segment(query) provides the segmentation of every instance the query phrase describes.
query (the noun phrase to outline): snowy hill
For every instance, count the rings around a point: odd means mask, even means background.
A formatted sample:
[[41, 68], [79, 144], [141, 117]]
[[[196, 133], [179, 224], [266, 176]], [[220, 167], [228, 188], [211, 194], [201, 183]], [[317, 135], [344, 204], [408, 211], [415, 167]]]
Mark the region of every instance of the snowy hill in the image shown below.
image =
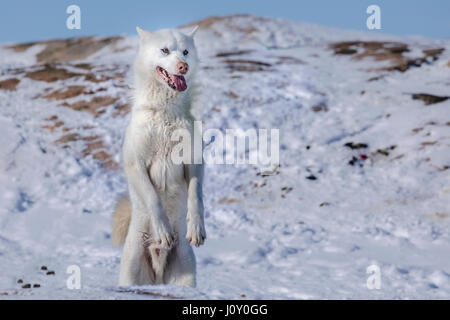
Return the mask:
[[[280, 128], [280, 166], [273, 175], [263, 175], [254, 166], [210, 165], [206, 166], [205, 191], [206, 225], [208, 236], [205, 246], [197, 249], [198, 288], [192, 289], [169, 286], [117, 288], [121, 250], [112, 247], [110, 236], [112, 211], [117, 197], [126, 191], [126, 182], [120, 166], [120, 150], [129, 110], [130, 67], [138, 45], [137, 36], [104, 38], [91, 37], [24, 44], [5, 44], [0, 47], [0, 171], [0, 298], [146, 299], [151, 298], [235, 299], [394, 298], [450, 298], [450, 99], [450, 42], [418, 38], [406, 38], [340, 30], [283, 20], [249, 16], [231, 16], [201, 20], [196, 40], [201, 60], [201, 89], [194, 111], [204, 122], [204, 128]], [[81, 290], [70, 290], [66, 288], [67, 268], [70, 264], [81, 267]], [[381, 289], [369, 290], [366, 286], [369, 265], [378, 265], [381, 272]]]

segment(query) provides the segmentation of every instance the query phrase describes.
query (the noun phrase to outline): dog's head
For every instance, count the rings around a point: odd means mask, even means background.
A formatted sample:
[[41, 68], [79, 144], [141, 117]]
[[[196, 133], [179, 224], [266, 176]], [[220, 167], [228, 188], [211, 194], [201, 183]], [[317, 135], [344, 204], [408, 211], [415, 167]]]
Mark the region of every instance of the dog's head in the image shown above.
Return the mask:
[[135, 67], [139, 73], [149, 79], [158, 81], [172, 90], [179, 92], [186, 91], [189, 81], [193, 77], [197, 64], [197, 54], [193, 38], [197, 28], [196, 26], [189, 34], [185, 34], [177, 30], [171, 29], [166, 29], [150, 32], [137, 27], [140, 40], [140, 46], [138, 55], [136, 59]]

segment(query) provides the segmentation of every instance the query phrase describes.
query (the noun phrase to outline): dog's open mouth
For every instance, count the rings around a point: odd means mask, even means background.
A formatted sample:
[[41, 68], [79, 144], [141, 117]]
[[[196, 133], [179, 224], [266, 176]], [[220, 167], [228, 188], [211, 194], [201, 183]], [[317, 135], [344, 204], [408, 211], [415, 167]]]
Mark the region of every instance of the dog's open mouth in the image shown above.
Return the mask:
[[167, 84], [170, 87], [174, 90], [181, 92], [185, 90], [186, 90], [187, 86], [184, 76], [171, 74], [168, 72], [163, 68], [158, 66], [156, 69], [158, 73]]

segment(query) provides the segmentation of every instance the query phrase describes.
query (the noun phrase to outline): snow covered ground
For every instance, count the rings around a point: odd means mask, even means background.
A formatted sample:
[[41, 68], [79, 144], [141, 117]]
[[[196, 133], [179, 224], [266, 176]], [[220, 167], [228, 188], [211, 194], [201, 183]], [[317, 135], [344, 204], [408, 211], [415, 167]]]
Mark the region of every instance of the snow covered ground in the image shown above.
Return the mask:
[[[207, 165], [204, 192], [208, 240], [197, 250], [198, 287], [194, 289], [171, 286], [117, 288], [121, 250], [113, 247], [110, 240], [112, 211], [117, 197], [126, 191], [126, 182], [120, 166], [120, 149], [127, 120], [131, 64], [137, 49], [137, 36], [114, 39], [90, 39], [0, 47], [0, 299], [150, 299], [173, 298], [208, 299], [450, 299], [450, 100], [436, 102], [450, 93], [450, 42], [415, 37], [407, 38], [339, 30], [290, 21], [247, 16], [202, 20], [196, 41], [201, 57], [200, 92], [194, 109], [206, 128], [274, 128], [280, 130], [280, 166], [273, 175], [265, 176], [255, 166]], [[69, 290], [66, 284], [70, 264], [81, 267], [81, 290]], [[378, 265], [381, 273], [381, 289], [369, 290], [366, 285], [369, 265]], [[90, 56], [76, 56], [74, 48], [84, 45], [91, 48], [97, 46]]]

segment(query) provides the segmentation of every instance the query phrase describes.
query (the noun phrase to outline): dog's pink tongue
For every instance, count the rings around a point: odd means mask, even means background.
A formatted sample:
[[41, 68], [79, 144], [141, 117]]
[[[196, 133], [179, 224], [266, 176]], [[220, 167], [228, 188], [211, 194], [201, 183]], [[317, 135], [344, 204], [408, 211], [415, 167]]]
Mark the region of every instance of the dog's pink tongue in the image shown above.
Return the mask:
[[173, 75], [172, 79], [174, 82], [177, 91], [181, 92], [185, 90], [186, 90], [187, 86], [185, 79], [183, 76], [175, 75]]

